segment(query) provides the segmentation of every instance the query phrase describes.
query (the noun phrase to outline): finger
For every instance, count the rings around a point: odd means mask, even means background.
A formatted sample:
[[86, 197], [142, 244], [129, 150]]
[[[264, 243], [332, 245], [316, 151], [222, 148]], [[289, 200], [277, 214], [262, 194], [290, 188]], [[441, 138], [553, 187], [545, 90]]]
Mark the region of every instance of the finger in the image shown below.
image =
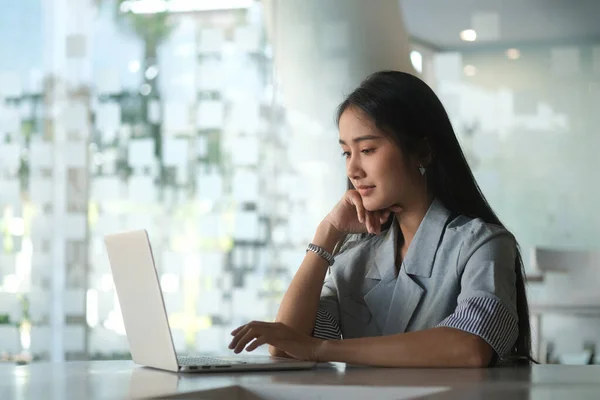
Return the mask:
[[255, 329], [251, 329], [245, 334], [237, 344], [235, 347], [234, 352], [237, 354], [241, 352], [245, 348], [248, 343], [257, 338], [261, 336], [261, 334]]
[[390, 212], [389, 210], [385, 210], [380, 213], [380, 223], [382, 224], [386, 222], [389, 218]]
[[266, 338], [265, 336], [261, 336], [261, 337], [255, 339], [246, 349], [247, 352], [250, 352], [254, 350], [260, 346], [265, 344], [266, 342]]
[[234, 336], [242, 329], [247, 325], [243, 325], [235, 329], [231, 332], [231, 335]]
[[366, 224], [366, 216], [365, 214], [366, 212], [362, 203], [362, 198], [361, 198], [359, 193], [358, 192], [354, 192], [354, 194], [350, 196], [351, 201], [352, 203], [355, 207], [357, 212], [357, 216], [360, 223], [365, 224]]
[[229, 348], [232, 349], [236, 347], [238, 343], [241, 339], [246, 333], [250, 328], [248, 325], [246, 325], [238, 332], [237, 332], [235, 336], [232, 340], [229, 345]]

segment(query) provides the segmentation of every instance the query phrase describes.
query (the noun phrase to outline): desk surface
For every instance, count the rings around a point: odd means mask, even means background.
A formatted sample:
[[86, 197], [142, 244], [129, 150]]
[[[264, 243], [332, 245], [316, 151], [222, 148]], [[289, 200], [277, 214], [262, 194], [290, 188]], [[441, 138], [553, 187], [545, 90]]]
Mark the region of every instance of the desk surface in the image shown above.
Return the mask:
[[538, 398], [600, 399], [600, 366], [560, 366], [546, 365], [527, 368], [467, 369], [393, 369], [350, 367], [343, 364], [325, 365], [312, 370], [263, 372], [194, 374], [178, 374], [139, 367], [128, 361], [98, 361], [94, 362], [71, 362], [58, 364], [42, 363], [25, 366], [0, 365], [0, 399], [102, 399], [159, 397], [246, 400], [279, 399], [342, 398], [346, 400], [370, 398], [375, 399], [405, 399], [425, 396], [436, 399], [483, 398], [487, 399]]

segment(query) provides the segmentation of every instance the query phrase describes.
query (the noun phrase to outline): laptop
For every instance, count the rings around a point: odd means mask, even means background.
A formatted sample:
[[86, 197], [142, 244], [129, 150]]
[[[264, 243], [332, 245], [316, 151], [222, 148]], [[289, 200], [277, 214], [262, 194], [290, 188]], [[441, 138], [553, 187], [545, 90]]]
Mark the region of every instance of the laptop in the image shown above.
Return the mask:
[[150, 242], [146, 230], [138, 230], [104, 236], [105, 243], [132, 357], [135, 364], [171, 371], [199, 372], [268, 370], [311, 369], [317, 362], [303, 361], [285, 358], [255, 355], [232, 355], [220, 357], [204, 356], [183, 357], [176, 354], [163, 297], [157, 273]]

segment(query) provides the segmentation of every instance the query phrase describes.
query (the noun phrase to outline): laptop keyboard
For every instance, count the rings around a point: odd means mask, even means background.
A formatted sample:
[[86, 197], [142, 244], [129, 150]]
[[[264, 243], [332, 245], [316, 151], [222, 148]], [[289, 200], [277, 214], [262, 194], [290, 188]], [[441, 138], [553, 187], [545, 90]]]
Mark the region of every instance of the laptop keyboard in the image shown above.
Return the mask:
[[180, 366], [202, 366], [225, 365], [229, 365], [246, 364], [246, 361], [238, 361], [207, 356], [178, 356], [177, 359]]

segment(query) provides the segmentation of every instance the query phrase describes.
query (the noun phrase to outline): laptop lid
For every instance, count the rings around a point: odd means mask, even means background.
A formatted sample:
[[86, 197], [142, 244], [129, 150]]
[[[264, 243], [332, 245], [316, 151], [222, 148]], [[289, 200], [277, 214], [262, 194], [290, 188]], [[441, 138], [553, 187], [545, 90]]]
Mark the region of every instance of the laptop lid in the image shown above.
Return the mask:
[[104, 236], [105, 242], [117, 294], [133, 361], [137, 364], [173, 371], [179, 371], [176, 355], [163, 298], [148, 236], [145, 230], [132, 231]]

